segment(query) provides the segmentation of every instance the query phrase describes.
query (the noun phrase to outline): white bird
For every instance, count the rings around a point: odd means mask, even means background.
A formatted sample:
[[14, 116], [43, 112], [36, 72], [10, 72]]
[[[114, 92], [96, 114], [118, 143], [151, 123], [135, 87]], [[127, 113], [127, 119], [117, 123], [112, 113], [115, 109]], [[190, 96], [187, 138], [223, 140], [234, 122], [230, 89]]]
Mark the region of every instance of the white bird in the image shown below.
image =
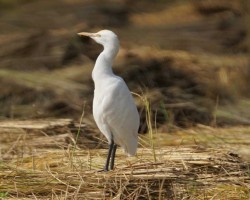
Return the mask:
[[81, 36], [87, 36], [103, 46], [104, 50], [100, 54], [97, 59], [92, 73], [92, 77], [95, 87], [93, 103], [93, 113], [95, 121], [98, 127], [108, 140], [109, 145], [109, 149], [106, 162], [104, 167], [104, 171], [113, 170], [117, 145], [121, 146], [128, 155], [132, 156], [136, 154], [138, 140], [139, 118], [138, 110], [137, 109], [132, 96], [126, 84], [122, 78], [114, 74], [112, 70], [113, 61], [119, 50], [119, 41], [116, 34], [109, 30], [103, 30], [96, 33], [92, 33], [82, 32], [77, 34]]

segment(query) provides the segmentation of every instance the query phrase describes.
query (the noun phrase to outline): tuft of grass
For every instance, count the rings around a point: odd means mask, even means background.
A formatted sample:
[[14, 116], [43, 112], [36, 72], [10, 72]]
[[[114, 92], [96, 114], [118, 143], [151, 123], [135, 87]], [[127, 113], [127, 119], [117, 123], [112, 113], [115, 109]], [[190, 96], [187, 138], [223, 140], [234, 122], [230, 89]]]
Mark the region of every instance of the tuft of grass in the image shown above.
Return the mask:
[[155, 147], [154, 143], [153, 130], [151, 119], [151, 114], [150, 103], [147, 97], [144, 97], [144, 100], [146, 112], [146, 118], [148, 129], [149, 134], [150, 138], [150, 145], [152, 149], [153, 154], [154, 162], [156, 162], [156, 158]]
[[0, 198], [7, 198], [8, 196], [8, 192], [0, 192]]
[[[152, 150], [152, 152], [154, 161], [155, 163], [157, 159], [156, 158], [155, 147], [154, 143], [153, 128], [152, 123], [152, 119], [151, 115], [152, 117], [151, 111], [150, 102], [146, 95], [143, 95], [143, 96], [133, 92], [131, 93], [139, 97], [142, 101], [144, 105], [146, 112], [146, 125], [147, 123], [149, 137], [150, 147]], [[143, 140], [144, 142], [146, 141], [144, 140]]]
[[80, 118], [80, 122], [78, 128], [75, 141], [74, 149], [76, 149], [77, 143], [81, 129], [81, 127], [83, 120], [85, 112], [84, 113], [85, 109], [84, 110], [85, 106], [85, 103], [84, 101], [83, 106], [82, 113]]

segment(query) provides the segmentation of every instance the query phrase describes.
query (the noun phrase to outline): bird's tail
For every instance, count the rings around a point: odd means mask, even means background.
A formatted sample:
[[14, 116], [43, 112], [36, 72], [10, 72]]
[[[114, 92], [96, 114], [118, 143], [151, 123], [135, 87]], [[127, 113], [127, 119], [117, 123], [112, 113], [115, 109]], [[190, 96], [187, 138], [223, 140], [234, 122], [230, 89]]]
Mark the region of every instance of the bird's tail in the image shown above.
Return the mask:
[[125, 146], [123, 146], [124, 152], [129, 156], [135, 156], [136, 154], [138, 143], [138, 139], [137, 137], [132, 139], [131, 139], [127, 145]]

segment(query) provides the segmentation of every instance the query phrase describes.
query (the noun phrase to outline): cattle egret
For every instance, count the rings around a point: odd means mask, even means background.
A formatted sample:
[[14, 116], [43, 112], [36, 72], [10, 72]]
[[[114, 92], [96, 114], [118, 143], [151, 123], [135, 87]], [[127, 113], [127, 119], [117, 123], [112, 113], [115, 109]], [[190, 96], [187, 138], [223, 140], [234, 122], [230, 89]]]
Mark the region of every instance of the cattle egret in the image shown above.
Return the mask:
[[136, 154], [138, 139], [139, 115], [132, 96], [126, 84], [122, 78], [113, 74], [112, 67], [113, 61], [119, 50], [119, 41], [117, 35], [111, 31], [107, 30], [103, 30], [96, 33], [92, 33], [82, 32], [77, 34], [81, 36], [87, 36], [91, 38], [96, 42], [102, 45], [104, 49], [97, 58], [92, 74], [92, 78], [95, 86], [93, 104], [93, 116], [98, 127], [107, 139], [109, 144], [109, 148], [106, 162], [104, 167], [104, 171], [113, 170], [117, 145], [121, 146], [128, 155], [132, 156]]

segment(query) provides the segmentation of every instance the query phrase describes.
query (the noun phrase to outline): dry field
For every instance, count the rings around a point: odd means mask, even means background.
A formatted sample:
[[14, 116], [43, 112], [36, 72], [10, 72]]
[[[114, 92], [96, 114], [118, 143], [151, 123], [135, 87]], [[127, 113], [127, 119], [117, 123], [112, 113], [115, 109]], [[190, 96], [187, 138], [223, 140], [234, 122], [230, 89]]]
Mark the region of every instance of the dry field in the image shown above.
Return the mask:
[[[186, 130], [179, 130], [174, 133], [165, 134], [153, 133], [153, 139], [147, 135], [141, 135], [140, 140], [140, 146], [136, 157], [127, 158], [119, 148], [117, 155], [115, 170], [107, 173], [97, 172], [104, 164], [107, 151], [104, 141], [86, 125], [80, 125], [68, 119], [57, 119], [59, 120], [6, 121], [0, 123], [1, 136], [0, 187], [0, 194], [3, 199], [236, 199], [240, 200], [249, 199], [250, 192], [249, 159], [250, 127], [220, 128], [214, 128], [203, 126]], [[81, 135], [77, 138], [78, 127], [81, 127]]]
[[[85, 1], [79, 0], [0, 0], [0, 199], [139, 199], [244, 200], [250, 199], [250, 78], [250, 27], [249, 0], [206, 0], [150, 1], [110, 0], [106, 1], [92, 0]], [[115, 170], [107, 173], [96, 172], [103, 166], [107, 150], [107, 143], [94, 124], [92, 115], [93, 83], [90, 76], [96, 58], [102, 48], [87, 38], [77, 38], [76, 33], [82, 31], [95, 31], [101, 29], [112, 29], [118, 34], [121, 41], [121, 48], [113, 68], [115, 73], [123, 77], [134, 95], [141, 118], [139, 150], [136, 157], [127, 158], [118, 148]], [[79, 124], [81, 114], [83, 119]]]

